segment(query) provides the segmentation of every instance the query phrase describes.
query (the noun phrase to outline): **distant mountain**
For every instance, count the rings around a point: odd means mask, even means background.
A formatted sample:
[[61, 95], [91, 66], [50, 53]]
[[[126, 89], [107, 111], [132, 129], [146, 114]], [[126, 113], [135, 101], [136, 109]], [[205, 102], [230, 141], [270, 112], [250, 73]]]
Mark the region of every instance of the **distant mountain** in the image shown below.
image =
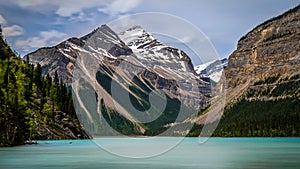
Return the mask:
[[207, 77], [214, 81], [214, 82], [218, 82], [220, 80], [224, 67], [226, 67], [228, 63], [228, 60], [226, 58], [219, 60], [215, 60], [199, 65], [194, 67], [195, 70], [197, 74], [201, 77]]
[[[170, 124], [174, 124], [182, 105], [186, 114], [179, 122], [179, 123], [189, 118], [188, 110], [196, 110], [205, 106], [208, 102], [211, 96], [210, 84], [200, 79], [195, 72], [190, 58], [182, 50], [167, 46], [160, 42], [139, 26], [135, 26], [121, 33], [116, 33], [106, 25], [103, 25], [89, 34], [80, 38], [71, 38], [53, 47], [42, 48], [25, 56], [24, 58], [29, 58], [30, 63], [42, 65], [43, 75], [48, 74], [53, 77], [56, 71], [61, 79], [68, 84], [72, 84], [72, 78], [80, 73], [86, 77], [85, 81], [91, 90], [97, 93], [97, 103], [84, 103], [85, 100], [78, 100], [79, 107], [85, 107], [85, 104], [93, 104], [102, 106], [102, 116], [117, 130], [127, 134], [133, 134], [156, 135], [161, 133], [169, 128]], [[148, 119], [153, 119], [154, 113], [147, 112], [151, 104], [147, 96], [155, 89], [163, 92], [166, 96], [167, 104], [161, 115], [154, 121], [141, 124], [139, 118]], [[113, 133], [102, 133], [105, 131], [93, 131], [96, 126], [91, 126], [90, 134], [99, 135], [113, 135]], [[112, 84], [116, 85], [119, 93], [124, 93], [119, 97], [114, 97]], [[75, 82], [75, 93], [80, 95], [80, 90], [83, 86]], [[121, 97], [129, 93], [131, 102], [129, 104]], [[163, 99], [162, 93], [154, 92], [154, 95], [157, 99]], [[99, 126], [93, 119], [99, 118], [97, 114], [94, 118], [83, 118], [89, 120]], [[136, 110], [146, 111], [146, 112], [142, 117]], [[184, 134], [186, 131], [172, 131], [178, 133]], [[159, 107], [152, 107], [157, 112], [159, 112]], [[134, 108], [127, 105], [133, 104]], [[161, 104], [165, 101], [161, 100]]]

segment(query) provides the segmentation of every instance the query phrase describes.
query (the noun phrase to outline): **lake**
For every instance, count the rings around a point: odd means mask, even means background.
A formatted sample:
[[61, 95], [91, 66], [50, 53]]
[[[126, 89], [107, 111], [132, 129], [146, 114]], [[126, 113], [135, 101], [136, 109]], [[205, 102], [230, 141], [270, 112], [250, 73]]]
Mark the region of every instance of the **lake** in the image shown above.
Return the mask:
[[[300, 168], [300, 138], [212, 138], [200, 145], [198, 138], [185, 138], [176, 146], [167, 151], [163, 150], [161, 145], [173, 144], [176, 138], [158, 138], [156, 141], [140, 138], [131, 139], [127, 138], [99, 138], [98, 141], [84, 140], [43, 141], [39, 141], [38, 145], [28, 145], [6, 148], [0, 148], [0, 169], [67, 169], [71, 168], [78, 169], [97, 169], [101, 168], [110, 169], [131, 169], [135, 168], [148, 169], [181, 169], [185, 168], [192, 169], [196, 168], [211, 169], [265, 169], [270, 168], [275, 169]], [[150, 153], [154, 153], [161, 148], [161, 153], [152, 157], [144, 158], [129, 158], [125, 157], [127, 151], [129, 157], [135, 154], [128, 147], [136, 145], [135, 151]], [[156, 148], [152, 147], [156, 144]]]

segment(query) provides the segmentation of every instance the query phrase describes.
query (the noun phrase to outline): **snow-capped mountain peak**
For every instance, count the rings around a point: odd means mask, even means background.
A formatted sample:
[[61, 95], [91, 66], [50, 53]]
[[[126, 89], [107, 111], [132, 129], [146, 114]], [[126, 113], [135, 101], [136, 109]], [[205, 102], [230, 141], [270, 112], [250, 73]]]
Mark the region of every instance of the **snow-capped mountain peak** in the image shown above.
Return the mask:
[[200, 74], [202, 70], [204, 70], [211, 64], [217, 61], [218, 60], [213, 60], [208, 62], [195, 66], [194, 68], [196, 73], [199, 74]]
[[229, 61], [225, 58], [220, 60], [215, 60], [199, 65], [194, 67], [195, 70], [197, 74], [201, 77], [208, 77], [212, 80], [216, 82], [218, 82], [220, 80], [222, 73], [224, 67], [227, 66], [228, 62]]
[[140, 26], [135, 26], [133, 27], [132, 27], [123, 32], [119, 33], [119, 36], [131, 49], [136, 50], [144, 48], [150, 48], [154, 46], [166, 46], [154, 38], [151, 33], [147, 32]]
[[149, 66], [153, 68], [158, 66], [160, 69], [169, 70], [175, 71], [173, 70], [193, 72], [193, 66], [190, 59], [184, 52], [180, 50], [166, 45], [162, 43], [158, 40], [150, 33], [146, 31], [140, 26], [133, 26], [125, 31], [120, 33], [119, 34], [120, 39], [128, 46], [130, 47], [137, 58], [139, 60], [144, 64]]

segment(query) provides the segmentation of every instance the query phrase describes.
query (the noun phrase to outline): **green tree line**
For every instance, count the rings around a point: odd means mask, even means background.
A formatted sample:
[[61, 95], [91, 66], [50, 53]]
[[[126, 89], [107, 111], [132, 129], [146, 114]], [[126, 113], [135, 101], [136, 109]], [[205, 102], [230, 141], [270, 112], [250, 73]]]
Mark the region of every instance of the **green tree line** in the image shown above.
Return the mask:
[[[291, 97], [283, 98], [279, 98], [275, 100], [257, 100], [249, 101], [244, 98], [232, 104], [226, 106], [221, 119], [216, 129], [213, 134], [214, 137], [300, 137], [300, 98], [296, 94]], [[202, 130], [203, 126], [196, 123], [187, 136], [193, 137], [197, 137]], [[284, 90], [286, 91], [289, 89], [285, 88]], [[215, 125], [213, 124], [207, 124], [210, 125]]]

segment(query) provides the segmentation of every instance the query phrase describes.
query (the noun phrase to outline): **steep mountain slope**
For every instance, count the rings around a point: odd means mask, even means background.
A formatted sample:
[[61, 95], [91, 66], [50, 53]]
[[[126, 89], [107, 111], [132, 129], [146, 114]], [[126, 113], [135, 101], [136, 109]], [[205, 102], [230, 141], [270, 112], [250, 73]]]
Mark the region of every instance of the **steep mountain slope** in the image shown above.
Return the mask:
[[[228, 65], [224, 70], [220, 81], [217, 87], [221, 84], [226, 86], [226, 98], [227, 102], [220, 122], [216, 121], [206, 125], [206, 129], [210, 126], [217, 126], [213, 136], [226, 137], [283, 137], [300, 136], [300, 73], [299, 69], [300, 61], [300, 4], [298, 6], [290, 10], [259, 25], [239, 40], [237, 48], [230, 56], [228, 60]], [[198, 136], [204, 125], [204, 121], [211, 112], [207, 113], [198, 117], [195, 126], [191, 130], [188, 136]], [[204, 130], [204, 135], [211, 132]]]
[[250, 87], [255, 87], [259, 81], [263, 81], [271, 77], [275, 77], [272, 82], [263, 82], [259, 85], [265, 84], [265, 87], [267, 87], [272, 91], [277, 87], [271, 84], [273, 83], [277, 83], [281, 81], [285, 81], [291, 77], [299, 74], [300, 44], [299, 46], [300, 32], [300, 24], [299, 22], [300, 12], [299, 5], [293, 9], [258, 26], [239, 40], [237, 50], [230, 55], [227, 68], [224, 70], [228, 87], [228, 100], [229, 102], [245, 93]]
[[194, 68], [196, 72], [200, 77], [209, 78], [215, 82], [218, 82], [220, 80], [224, 67], [226, 67], [228, 63], [228, 61], [225, 57], [224, 59], [218, 60], [214, 60], [210, 62], [205, 63], [194, 67]]
[[[65, 41], [56, 46], [48, 48], [41, 48], [34, 52], [27, 55], [31, 63], [35, 64], [39, 63], [43, 67], [44, 75], [48, 73], [51, 77], [57, 72], [60, 77], [66, 82], [72, 85], [75, 95], [77, 108], [81, 109], [85, 113], [79, 118], [89, 124], [94, 124], [87, 129], [92, 132], [91, 135], [114, 135], [114, 133], [104, 133], [109, 126], [101, 126], [105, 121], [116, 130], [124, 134], [137, 134], [156, 135], [166, 131], [169, 127], [164, 127], [172, 123], [182, 122], [188, 118], [200, 108], [206, 105], [210, 97], [211, 92], [209, 83], [202, 81], [195, 73], [189, 57], [182, 51], [164, 45], [141, 28], [136, 26], [118, 35], [106, 25], [102, 25], [91, 33], [81, 38], [72, 38]], [[154, 97], [157, 102], [152, 105], [149, 96]], [[87, 98], [96, 94], [96, 98], [91, 100]], [[100, 115], [97, 112], [98, 107], [102, 107]], [[123, 126], [130, 126], [125, 132]], [[129, 95], [130, 100], [129, 103], [126, 95]], [[178, 115], [183, 111], [183, 115]], [[74, 76], [73, 83], [71, 83]]]
[[300, 5], [277, 17], [269, 20], [256, 27], [246, 35], [239, 40], [237, 50], [229, 57], [228, 66], [223, 70], [226, 77], [227, 87], [227, 105], [222, 119], [215, 135], [220, 136], [300, 136], [300, 72], [299, 68], [300, 62]]

